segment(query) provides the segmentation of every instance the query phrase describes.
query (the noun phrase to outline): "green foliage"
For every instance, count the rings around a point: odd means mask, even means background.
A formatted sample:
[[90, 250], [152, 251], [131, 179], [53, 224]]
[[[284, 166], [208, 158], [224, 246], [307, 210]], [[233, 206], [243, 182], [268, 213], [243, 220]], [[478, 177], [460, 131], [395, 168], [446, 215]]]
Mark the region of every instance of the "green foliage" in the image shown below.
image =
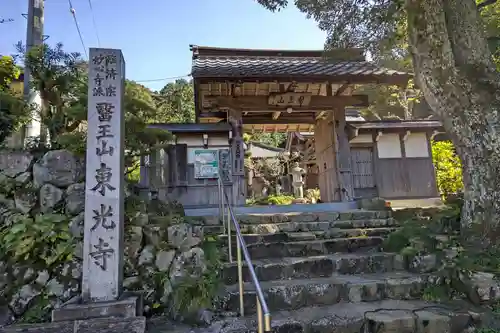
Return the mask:
[[317, 188], [314, 189], [307, 189], [305, 194], [305, 198], [308, 199], [309, 202], [317, 202], [321, 199], [320, 190]]
[[[26, 65], [32, 74], [33, 88], [39, 92], [42, 99], [42, 106], [39, 111], [42, 122], [48, 130], [51, 138], [50, 148], [64, 148], [78, 155], [83, 155], [86, 150], [86, 128], [88, 89], [87, 63], [82, 59], [78, 53], [68, 53], [64, 51], [62, 44], [57, 44], [53, 47], [45, 44], [31, 50], [27, 55]], [[148, 154], [153, 150], [163, 147], [171, 138], [170, 133], [159, 129], [148, 128], [149, 123], [165, 122], [166, 117], [165, 109], [159, 108], [151, 90], [137, 83], [127, 80], [125, 85], [124, 100], [125, 124], [125, 151], [126, 167], [134, 169], [138, 165], [139, 156]], [[185, 97], [189, 95], [189, 85], [181, 83], [175, 83], [182, 87]], [[171, 89], [166, 87], [165, 94], [171, 97]], [[20, 44], [19, 49], [22, 54], [26, 51]], [[39, 138], [38, 142], [43, 142], [43, 138]], [[177, 109], [173, 114], [178, 115]]]
[[42, 292], [32, 300], [33, 306], [29, 307], [28, 309], [19, 320], [18, 322], [23, 324], [34, 323], [46, 322], [50, 321], [51, 317], [52, 304], [49, 296], [43, 289]]
[[[30, 83], [40, 95], [42, 102], [39, 110], [39, 114], [42, 125], [48, 130], [51, 140], [51, 146], [57, 147], [56, 139], [59, 135], [76, 131], [86, 118], [86, 95], [87, 91], [86, 72], [86, 65], [79, 53], [68, 53], [64, 51], [62, 43], [58, 43], [53, 48], [46, 44], [32, 48], [28, 53], [22, 44], [18, 44], [18, 50], [21, 54], [26, 56], [25, 65], [30, 71], [32, 81]], [[46, 133], [42, 129], [40, 137], [41, 144], [46, 142]]]
[[282, 194], [284, 195], [269, 195], [268, 197], [264, 197], [256, 199], [248, 199], [246, 203], [246, 204], [250, 206], [253, 205], [287, 205], [292, 204], [294, 197], [290, 195]]
[[169, 83], [159, 91], [160, 92], [153, 95], [156, 101], [158, 109], [158, 115], [162, 120], [159, 122], [178, 123], [193, 123], [195, 120], [194, 95], [194, 89], [192, 81], [190, 83], [184, 79], [178, 79], [173, 83]]
[[[302, 12], [317, 22], [320, 29], [327, 33], [326, 48], [360, 47], [370, 51], [374, 61], [383, 66], [398, 70], [413, 71], [412, 59], [409, 49], [407, 17], [404, 1], [394, 0], [377, 0], [373, 1], [363, 0], [353, 2], [349, 0], [320, 1], [314, 0], [258, 0], [256, 1], [271, 11], [279, 10], [293, 3]], [[413, 118], [428, 117], [430, 109], [426, 103], [417, 104], [421, 98], [421, 94], [417, 89], [410, 87], [403, 89], [396, 86], [374, 85], [364, 85], [356, 88], [358, 93], [368, 94], [371, 106], [363, 112], [366, 117], [372, 119], [380, 119], [384, 116], [393, 115], [405, 120], [405, 113]], [[500, 43], [498, 38], [500, 34], [500, 1], [483, 8], [480, 12], [484, 25], [485, 35], [491, 39], [493, 58], [500, 72]], [[476, 0], [478, 4], [484, 0]]]
[[1, 252], [0, 260], [5, 261], [19, 263], [29, 263], [36, 267], [44, 267], [50, 270], [54, 268], [60, 263], [71, 259], [74, 251], [74, 245], [72, 237], [68, 227], [69, 223], [69, 218], [61, 214], [43, 214], [33, 218], [21, 215], [10, 225], [5, 225], [0, 231], [0, 242]]
[[0, 91], [6, 92], [5, 91], [9, 90], [9, 86], [13, 80], [19, 78], [20, 72], [19, 68], [16, 65], [13, 58], [9, 56], [0, 56]]
[[286, 140], [286, 133], [275, 132], [269, 133], [265, 132], [267, 133], [255, 133], [251, 135], [248, 136], [250, 141], [251, 140], [255, 141], [274, 147], [282, 147]]
[[436, 170], [437, 186], [441, 195], [446, 198], [451, 194], [455, 194], [461, 192], [463, 188], [462, 173], [462, 166], [459, 157], [456, 155], [454, 147], [452, 143], [448, 141], [441, 141], [439, 142], [432, 142], [432, 150], [433, 162]]
[[19, 77], [20, 71], [18, 67], [16, 66], [12, 57], [2, 56], [0, 59], [0, 144], [29, 119], [29, 108], [23, 100], [22, 95], [13, 91], [10, 86], [11, 82]]
[[411, 269], [413, 263], [428, 255], [434, 255], [436, 259], [436, 266], [433, 273], [434, 279], [434, 284], [427, 288], [424, 294], [427, 300], [446, 299], [457, 296], [465, 296], [474, 304], [480, 304], [480, 298], [472, 283], [471, 277], [474, 272], [488, 272], [496, 275], [500, 274], [500, 249], [496, 246], [477, 246], [481, 240], [477, 237], [483, 232], [479, 230], [463, 230], [460, 224], [461, 206], [449, 206], [444, 208], [424, 209], [408, 209], [394, 212], [394, 217], [401, 222], [401, 227], [385, 240], [383, 246], [384, 251], [400, 253], [404, 258], [406, 266]]
[[221, 274], [222, 268], [221, 255], [218, 246], [218, 241], [212, 238], [206, 238], [201, 246], [204, 251], [207, 267], [200, 277], [188, 277], [181, 282], [174, 290], [172, 296], [172, 307], [169, 309], [171, 314], [184, 317], [189, 320], [189, 317], [194, 316], [199, 309], [210, 309], [214, 307], [214, 303], [221, 284]]

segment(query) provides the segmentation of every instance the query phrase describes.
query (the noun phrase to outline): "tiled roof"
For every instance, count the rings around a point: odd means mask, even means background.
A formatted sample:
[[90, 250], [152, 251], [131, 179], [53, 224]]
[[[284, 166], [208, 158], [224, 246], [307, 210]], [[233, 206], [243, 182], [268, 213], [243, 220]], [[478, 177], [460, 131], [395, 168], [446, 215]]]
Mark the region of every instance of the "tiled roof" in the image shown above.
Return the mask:
[[384, 77], [403, 77], [408, 78], [410, 74], [380, 67], [372, 63], [360, 59], [359, 54], [354, 54], [354, 60], [347, 60], [345, 55], [342, 60], [322, 57], [322, 51], [276, 51], [254, 50], [235, 50], [227, 49], [193, 48], [192, 76], [196, 78], [239, 77], [290, 77], [297, 76], [320, 77], [343, 77], [347, 76]]

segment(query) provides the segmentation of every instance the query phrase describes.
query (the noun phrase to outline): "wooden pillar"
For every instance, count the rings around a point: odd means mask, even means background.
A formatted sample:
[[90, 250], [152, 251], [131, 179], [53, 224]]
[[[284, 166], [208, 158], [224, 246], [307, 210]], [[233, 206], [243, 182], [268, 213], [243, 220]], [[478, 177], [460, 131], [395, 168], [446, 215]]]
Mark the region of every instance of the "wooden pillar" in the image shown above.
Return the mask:
[[245, 205], [246, 193], [246, 186], [244, 164], [244, 150], [242, 126], [242, 114], [241, 110], [230, 110], [228, 114], [228, 118], [233, 128], [232, 131], [231, 146], [233, 183], [232, 190], [232, 195], [233, 205], [238, 206]]
[[350, 146], [346, 129], [345, 108], [339, 108], [334, 110], [335, 118], [335, 131], [337, 140], [337, 144], [336, 146], [338, 150], [337, 161], [339, 180], [341, 201], [354, 201], [354, 191], [352, 174]]
[[333, 125], [333, 112], [330, 112], [328, 117], [325, 119], [317, 119], [315, 127], [315, 146], [316, 162], [318, 169], [318, 181], [320, 190], [321, 200], [325, 202], [339, 201], [340, 197], [338, 179], [336, 161], [335, 134], [335, 128]]

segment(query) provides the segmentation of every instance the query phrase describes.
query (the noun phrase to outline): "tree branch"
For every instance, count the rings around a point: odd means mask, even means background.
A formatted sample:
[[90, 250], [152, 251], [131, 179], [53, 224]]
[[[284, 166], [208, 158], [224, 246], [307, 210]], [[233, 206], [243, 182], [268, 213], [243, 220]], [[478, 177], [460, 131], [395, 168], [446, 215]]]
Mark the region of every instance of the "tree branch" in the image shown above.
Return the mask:
[[480, 10], [486, 7], [487, 6], [494, 4], [498, 1], [496, 0], [486, 0], [481, 3], [477, 5], [477, 9]]

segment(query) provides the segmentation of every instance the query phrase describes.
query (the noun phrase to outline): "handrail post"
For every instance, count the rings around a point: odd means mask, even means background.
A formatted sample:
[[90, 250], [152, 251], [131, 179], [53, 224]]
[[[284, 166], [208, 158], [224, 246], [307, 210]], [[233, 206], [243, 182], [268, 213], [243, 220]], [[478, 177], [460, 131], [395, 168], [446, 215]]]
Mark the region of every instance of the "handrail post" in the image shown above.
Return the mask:
[[230, 209], [230, 205], [228, 201], [227, 210], [227, 226], [228, 244], [228, 258], [230, 263], [234, 262], [233, 261], [232, 254], [232, 248], [231, 229], [231, 222]]
[[[222, 219], [224, 218], [224, 214], [223, 195], [223, 190], [221, 182], [220, 173], [219, 173], [217, 182], [218, 188], [219, 201], [218, 205], [219, 213], [219, 219]], [[223, 220], [222, 220], [222, 224], [223, 226], [225, 225]]]
[[258, 296], [256, 296], [257, 317], [258, 329], [258, 333], [264, 333], [264, 326], [263, 317], [263, 313], [260, 301]]
[[271, 316], [268, 312], [267, 314], [264, 314], [264, 330], [266, 333], [270, 333], [272, 331], [271, 326]]
[[[263, 292], [255, 270], [244, 238], [232, 207], [232, 202], [227, 195], [222, 181], [219, 177], [219, 184], [221, 197], [219, 206], [222, 211], [222, 223], [227, 229], [226, 231], [228, 239], [228, 257], [230, 263], [233, 263], [232, 253], [231, 224], [233, 224], [237, 249], [237, 261], [238, 277], [239, 297], [240, 315], [244, 317], [244, 290], [243, 267], [243, 257], [247, 265], [250, 277], [256, 289], [257, 323], [258, 321], [258, 333], [271, 333], [271, 315]], [[227, 227], [225, 223], [226, 219], [225, 213], [227, 212]]]
[[240, 312], [240, 316], [243, 317], [244, 315], [244, 294], [243, 273], [242, 261], [241, 250], [241, 246], [239, 238], [237, 234], [236, 233], [237, 249], [237, 254], [238, 276], [239, 292]]

